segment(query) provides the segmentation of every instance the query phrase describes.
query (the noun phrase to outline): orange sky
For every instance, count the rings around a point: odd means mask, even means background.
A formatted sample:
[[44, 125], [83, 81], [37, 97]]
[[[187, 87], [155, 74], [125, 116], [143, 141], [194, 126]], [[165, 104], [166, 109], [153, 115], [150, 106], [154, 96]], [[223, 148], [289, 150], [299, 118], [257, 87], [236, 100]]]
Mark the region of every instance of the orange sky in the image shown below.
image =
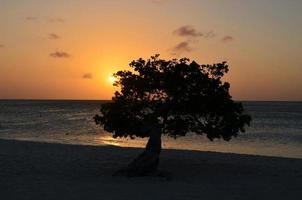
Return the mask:
[[77, 0], [71, 1], [55, 0], [51, 1], [27, 0], [14, 1], [8, 0], [1, 0], [0, 8], [0, 99], [110, 99], [115, 89], [108, 80], [109, 75], [118, 70], [126, 68], [131, 60], [141, 57], [146, 58], [157, 53], [161, 54], [163, 58], [179, 58], [185, 56], [205, 64], [227, 60], [230, 66], [230, 72], [226, 78], [231, 84], [231, 93], [235, 99], [244, 100], [302, 100], [302, 72], [301, 68], [302, 28], [301, 1], [266, 0], [245, 1], [235, 0], [230, 1], [224, 0], [108, 0], [101, 1], [93, 0]]

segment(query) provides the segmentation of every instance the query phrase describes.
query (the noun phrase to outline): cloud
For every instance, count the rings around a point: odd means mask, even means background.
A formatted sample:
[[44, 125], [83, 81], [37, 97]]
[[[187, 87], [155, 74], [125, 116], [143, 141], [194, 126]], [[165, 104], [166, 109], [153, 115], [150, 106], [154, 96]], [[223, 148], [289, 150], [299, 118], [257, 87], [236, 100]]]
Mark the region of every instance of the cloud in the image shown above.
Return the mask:
[[234, 40], [234, 37], [228, 35], [222, 38], [222, 42], [230, 42]]
[[1, 45], [0, 43], [0, 48], [2, 48], [6, 46], [2, 44]]
[[48, 36], [49, 39], [59, 39], [62, 38], [58, 35], [54, 33], [50, 33]]
[[54, 52], [49, 54], [51, 57], [56, 58], [68, 58], [72, 56], [66, 52], [62, 51], [56, 51]]
[[[62, 23], [66, 21], [64, 18], [56, 17], [46, 17], [42, 18], [42, 21], [43, 20], [50, 23]], [[24, 20], [29, 21], [36, 21], [41, 19], [39, 17], [32, 16], [28, 16], [24, 18], [26, 19]]]
[[195, 29], [193, 26], [185, 25], [186, 26], [182, 26], [174, 31], [173, 30], [173, 34], [182, 37], [195, 37], [195, 38], [199, 37], [208, 38], [212, 38], [216, 36], [214, 32], [212, 31], [205, 32], [201, 32]]
[[209, 31], [209, 32], [204, 33], [203, 37], [204, 35], [204, 38], [212, 38], [216, 36], [214, 32], [213, 31]]
[[39, 19], [36, 17], [32, 16], [28, 16], [24, 19], [28, 21], [33, 21]]
[[46, 20], [47, 22], [54, 23], [61, 23], [65, 22], [65, 19], [58, 17], [57, 18], [51, 17], [47, 17]]
[[173, 33], [175, 35], [183, 37], [201, 37], [205, 35], [201, 32], [197, 31], [194, 27], [190, 26], [186, 26], [188, 25], [184, 26], [183, 26], [175, 30]]
[[190, 41], [184, 41], [182, 42], [181, 42], [178, 44], [172, 49], [173, 53], [187, 52], [191, 52], [192, 50], [191, 45], [190, 47], [191, 43]]
[[90, 73], [87, 73], [83, 74], [82, 78], [85, 79], [92, 79], [93, 77], [94, 76]]
[[[172, 54], [175, 54], [185, 52], [189, 52], [193, 51], [193, 48], [191, 47], [193, 43], [198, 42], [198, 40], [197, 38], [201, 37], [208, 38], [214, 37], [215, 35], [213, 31], [208, 31], [210, 32], [203, 33], [197, 30], [194, 27], [187, 25], [183, 26], [182, 26], [174, 31], [173, 30], [173, 34], [178, 36], [188, 38], [186, 41], [182, 41], [172, 48]], [[195, 39], [193, 39], [194, 37]]]

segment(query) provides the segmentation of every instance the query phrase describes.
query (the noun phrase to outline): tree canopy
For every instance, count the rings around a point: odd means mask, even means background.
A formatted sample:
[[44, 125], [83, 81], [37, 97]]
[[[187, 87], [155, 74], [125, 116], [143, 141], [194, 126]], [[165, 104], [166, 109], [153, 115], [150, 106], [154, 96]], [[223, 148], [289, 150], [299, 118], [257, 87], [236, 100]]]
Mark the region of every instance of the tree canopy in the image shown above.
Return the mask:
[[227, 141], [240, 132], [244, 132], [245, 125], [249, 125], [251, 117], [245, 113], [242, 104], [233, 100], [229, 92], [230, 84], [221, 79], [229, 70], [227, 63], [225, 62], [209, 65], [201, 65], [186, 58], [181, 59], [165, 60], [160, 58], [158, 54], [147, 60], [141, 58], [130, 63], [131, 70], [118, 71], [114, 75], [117, 79], [114, 85], [120, 88], [115, 94], [111, 102], [102, 105], [101, 110], [101, 114], [95, 116], [96, 123], [104, 127], [104, 130], [113, 133], [113, 137], [149, 137], [151, 128], [155, 126], [160, 128], [162, 134], [166, 134], [173, 137], [184, 136], [189, 132], [193, 132], [200, 135], [204, 134], [211, 140], [218, 138], [222, 138]]

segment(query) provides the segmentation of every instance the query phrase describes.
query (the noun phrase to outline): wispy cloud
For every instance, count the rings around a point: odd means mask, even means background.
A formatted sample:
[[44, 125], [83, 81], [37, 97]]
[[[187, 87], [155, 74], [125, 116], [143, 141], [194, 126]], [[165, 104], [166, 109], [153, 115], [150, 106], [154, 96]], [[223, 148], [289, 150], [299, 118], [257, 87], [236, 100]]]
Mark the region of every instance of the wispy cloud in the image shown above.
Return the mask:
[[30, 21], [34, 21], [38, 19], [37, 17], [32, 16], [29, 16], [25, 17], [25, 20]]
[[53, 40], [62, 38], [58, 35], [54, 33], [50, 33], [49, 35], [48, 33], [48, 38]]
[[62, 23], [66, 21], [65, 19], [58, 17], [47, 17], [45, 18], [47, 22], [54, 23]]
[[215, 37], [215, 33], [213, 31], [203, 32], [200, 31], [194, 28], [193, 26], [186, 25], [180, 27], [174, 31], [173, 30], [172, 34], [180, 37], [187, 38], [187, 40], [179, 43], [171, 49], [173, 54], [177, 53], [186, 52], [190, 52], [194, 50], [191, 46], [193, 45], [191, 44], [198, 42], [200, 37], [205, 38], [211, 38]]
[[24, 20], [29, 21], [40, 21], [40, 20], [50, 23], [64, 23], [66, 20], [64, 18], [58, 17], [45, 17], [41, 18], [43, 17], [28, 16], [24, 18], [26, 19]]
[[175, 46], [172, 50], [173, 55], [174, 54], [177, 53], [186, 52], [190, 52], [192, 51], [191, 42], [192, 41], [185, 41], [181, 42]]
[[56, 51], [54, 52], [49, 54], [51, 57], [56, 58], [68, 58], [72, 56], [68, 53], [63, 51]]
[[216, 36], [214, 32], [212, 31], [208, 31], [210, 32], [205, 32], [203, 35], [204, 38], [212, 38]]
[[94, 76], [90, 73], [87, 73], [83, 74], [82, 78], [85, 79], [92, 79], [93, 77]]
[[230, 42], [234, 40], [234, 37], [232, 36], [226, 35], [228, 36], [224, 36], [222, 39], [222, 42]]
[[196, 30], [194, 27], [186, 25], [187, 26], [183, 26], [179, 28], [174, 31], [173, 30], [173, 34], [178, 36], [185, 37], [201, 37], [205, 35], [201, 32]]

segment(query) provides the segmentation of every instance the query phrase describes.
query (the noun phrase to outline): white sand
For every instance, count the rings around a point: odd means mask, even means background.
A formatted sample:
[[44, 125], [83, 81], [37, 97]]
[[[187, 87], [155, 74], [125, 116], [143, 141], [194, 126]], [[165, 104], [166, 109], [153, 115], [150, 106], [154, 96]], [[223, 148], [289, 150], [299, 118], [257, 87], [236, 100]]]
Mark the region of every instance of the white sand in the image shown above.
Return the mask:
[[111, 174], [131, 161], [142, 149], [110, 147], [100, 147], [36, 143], [32, 142], [0, 140], [0, 200], [13, 199], [109, 199], [169, 199], [173, 200], [180, 199], [258, 199], [302, 199], [302, 159], [291, 159], [220, 153], [174, 150], [163, 150], [161, 156], [160, 169], [171, 172], [173, 176], [171, 180], [155, 177], [130, 178], [122, 177], [112, 177]]

